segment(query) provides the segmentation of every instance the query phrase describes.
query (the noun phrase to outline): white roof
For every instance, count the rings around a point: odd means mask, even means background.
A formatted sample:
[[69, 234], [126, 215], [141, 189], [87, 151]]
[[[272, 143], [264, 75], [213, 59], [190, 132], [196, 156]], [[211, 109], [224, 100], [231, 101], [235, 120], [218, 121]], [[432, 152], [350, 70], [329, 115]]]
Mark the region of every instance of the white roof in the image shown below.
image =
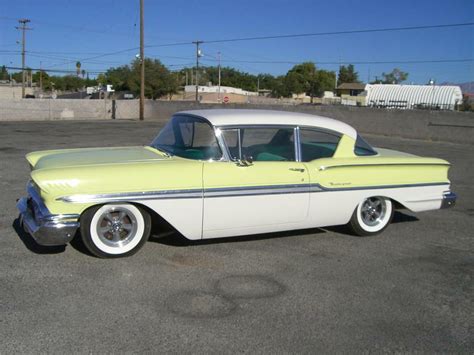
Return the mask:
[[294, 125], [316, 127], [323, 128], [344, 134], [356, 139], [357, 133], [355, 129], [347, 124], [337, 120], [321, 116], [308, 114], [284, 111], [244, 109], [207, 109], [205, 110], [195, 110], [179, 112], [175, 114], [186, 114], [193, 115], [205, 118], [214, 126], [218, 127], [239, 125]]

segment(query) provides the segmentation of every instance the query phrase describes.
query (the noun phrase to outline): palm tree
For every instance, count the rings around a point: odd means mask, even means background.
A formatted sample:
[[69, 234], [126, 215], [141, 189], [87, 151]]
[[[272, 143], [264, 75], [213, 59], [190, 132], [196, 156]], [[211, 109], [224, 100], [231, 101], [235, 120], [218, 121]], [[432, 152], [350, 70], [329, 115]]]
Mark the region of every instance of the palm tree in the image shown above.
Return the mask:
[[80, 61], [78, 61], [76, 62], [76, 66], [77, 76], [79, 77], [81, 73], [81, 65]]

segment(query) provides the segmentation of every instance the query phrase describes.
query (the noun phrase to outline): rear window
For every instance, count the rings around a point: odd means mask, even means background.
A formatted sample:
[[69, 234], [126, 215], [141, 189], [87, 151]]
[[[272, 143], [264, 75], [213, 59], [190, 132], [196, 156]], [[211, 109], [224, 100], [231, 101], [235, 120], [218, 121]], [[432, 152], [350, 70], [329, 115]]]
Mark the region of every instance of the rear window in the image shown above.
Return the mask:
[[371, 156], [379, 154], [362, 138], [359, 134], [357, 137], [354, 151], [357, 156]]

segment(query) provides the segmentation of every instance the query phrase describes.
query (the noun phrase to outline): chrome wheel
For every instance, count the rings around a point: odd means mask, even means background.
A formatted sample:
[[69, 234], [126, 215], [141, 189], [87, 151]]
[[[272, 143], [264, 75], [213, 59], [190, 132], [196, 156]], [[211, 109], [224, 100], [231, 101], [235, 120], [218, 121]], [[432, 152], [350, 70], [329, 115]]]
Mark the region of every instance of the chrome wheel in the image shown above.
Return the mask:
[[391, 220], [394, 212], [394, 207], [390, 199], [382, 196], [372, 196], [362, 199], [355, 209], [350, 221], [349, 220], [349, 225], [354, 234], [362, 236], [374, 235], [379, 233], [387, 227]]
[[132, 213], [127, 209], [122, 207], [114, 206], [107, 210], [105, 210], [99, 217], [97, 225], [97, 233], [101, 241], [106, 245], [113, 247], [122, 247], [129, 243], [136, 235], [137, 229], [137, 220], [133, 213]]
[[149, 236], [151, 227], [151, 219], [149, 214], [139, 207], [132, 204], [124, 203], [118, 203], [116, 204], [108, 204], [89, 209], [81, 218], [81, 232], [85, 244], [93, 254], [103, 257], [131, 255], [143, 245]]
[[363, 203], [361, 207], [361, 215], [363, 223], [368, 226], [373, 227], [378, 225], [383, 222], [387, 212], [387, 205], [384, 199], [377, 197], [373, 197], [366, 199]]

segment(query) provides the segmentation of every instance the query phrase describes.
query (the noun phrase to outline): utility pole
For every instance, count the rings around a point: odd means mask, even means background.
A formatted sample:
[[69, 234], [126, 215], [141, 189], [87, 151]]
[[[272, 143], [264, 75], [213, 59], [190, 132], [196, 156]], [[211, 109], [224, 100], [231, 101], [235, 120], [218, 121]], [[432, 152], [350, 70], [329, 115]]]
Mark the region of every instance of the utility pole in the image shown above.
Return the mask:
[[27, 23], [31, 22], [30, 20], [25, 18], [26, 19], [21, 19], [17, 21], [20, 23], [20, 26], [17, 26], [16, 29], [22, 30], [22, 98], [25, 98], [25, 48], [26, 44], [25, 43], [26, 38], [25, 34], [26, 30], [31, 30], [31, 28], [26, 27]]
[[42, 61], [40, 61], [40, 94], [42, 94]]
[[144, 0], [140, 0], [140, 91], [139, 114], [139, 119], [144, 121], [144, 112], [145, 90], [145, 69], [144, 46]]
[[218, 101], [220, 104], [221, 100], [221, 54], [219, 50], [218, 55]]
[[199, 45], [204, 42], [202, 41], [195, 41], [192, 43], [196, 44], [196, 74], [195, 93], [195, 101], [198, 102], [199, 100], [199, 92], [198, 94], [199, 86], [199, 59], [201, 56], [201, 52], [199, 48]]

